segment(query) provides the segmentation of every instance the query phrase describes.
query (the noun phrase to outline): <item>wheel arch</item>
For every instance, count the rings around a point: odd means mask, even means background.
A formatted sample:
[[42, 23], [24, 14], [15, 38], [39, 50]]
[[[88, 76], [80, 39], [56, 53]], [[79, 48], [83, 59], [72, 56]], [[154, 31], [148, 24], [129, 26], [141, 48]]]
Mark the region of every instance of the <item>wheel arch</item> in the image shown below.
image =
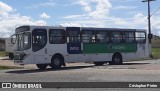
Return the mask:
[[119, 52], [115, 52], [112, 56], [112, 61], [115, 55], [119, 55], [120, 56], [122, 61], [123, 61], [123, 58], [121, 53]]
[[65, 60], [63, 55], [59, 53], [55, 53], [52, 57], [51, 60], [52, 62], [53, 58], [58, 57], [62, 58], [62, 65], [65, 66]]

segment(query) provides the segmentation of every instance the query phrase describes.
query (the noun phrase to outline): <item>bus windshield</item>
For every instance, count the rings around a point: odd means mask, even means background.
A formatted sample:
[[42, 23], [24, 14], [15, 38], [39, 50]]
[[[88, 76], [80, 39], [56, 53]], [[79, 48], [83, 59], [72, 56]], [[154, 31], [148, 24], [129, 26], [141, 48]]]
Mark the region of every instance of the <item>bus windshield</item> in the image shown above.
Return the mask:
[[29, 49], [31, 46], [31, 34], [29, 33], [22, 33], [20, 34], [16, 34], [16, 38], [15, 51], [20, 51]]

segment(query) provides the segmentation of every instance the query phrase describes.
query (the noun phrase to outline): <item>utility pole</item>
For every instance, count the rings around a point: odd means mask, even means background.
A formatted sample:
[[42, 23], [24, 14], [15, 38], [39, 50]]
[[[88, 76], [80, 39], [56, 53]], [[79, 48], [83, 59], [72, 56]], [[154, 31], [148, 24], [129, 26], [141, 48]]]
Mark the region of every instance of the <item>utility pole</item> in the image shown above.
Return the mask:
[[148, 2], [148, 37], [149, 43], [148, 47], [149, 51], [149, 55], [152, 59], [153, 58], [152, 51], [152, 50], [151, 47], [152, 49], [151, 44], [151, 40], [153, 36], [151, 32], [151, 22], [150, 17], [151, 19], [150, 10], [150, 1], [156, 1], [154, 0], [144, 0], [141, 2]]
[[151, 32], [151, 22], [150, 17], [151, 19], [150, 10], [150, 1], [156, 1], [154, 0], [144, 0], [141, 2], [148, 2], [148, 34], [149, 44], [151, 44], [151, 40], [153, 36]]

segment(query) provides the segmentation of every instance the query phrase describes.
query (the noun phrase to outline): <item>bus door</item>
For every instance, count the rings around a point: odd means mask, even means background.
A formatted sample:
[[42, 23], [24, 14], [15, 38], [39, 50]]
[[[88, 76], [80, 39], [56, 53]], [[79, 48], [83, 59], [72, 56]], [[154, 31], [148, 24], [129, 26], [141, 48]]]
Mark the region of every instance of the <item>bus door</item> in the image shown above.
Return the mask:
[[46, 48], [47, 40], [47, 30], [45, 29], [34, 29], [32, 32], [32, 53], [33, 51], [32, 56], [32, 63], [40, 64], [43, 63], [47, 62], [47, 46]]
[[82, 53], [82, 49], [81, 46], [82, 48], [81, 43], [81, 39], [80, 28], [78, 27], [68, 27], [66, 28], [67, 36], [67, 50], [68, 54], [81, 54]]

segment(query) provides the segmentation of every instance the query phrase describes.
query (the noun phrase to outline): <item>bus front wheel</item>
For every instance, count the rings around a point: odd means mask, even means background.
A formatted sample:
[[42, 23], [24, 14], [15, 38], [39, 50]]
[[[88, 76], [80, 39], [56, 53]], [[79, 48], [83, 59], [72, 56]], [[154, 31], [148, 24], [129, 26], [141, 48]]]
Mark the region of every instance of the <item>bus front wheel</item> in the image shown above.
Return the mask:
[[119, 53], [117, 53], [113, 55], [112, 60], [112, 61], [108, 63], [111, 65], [119, 65], [123, 63], [121, 54]]
[[64, 59], [59, 56], [54, 56], [51, 61], [51, 66], [50, 64], [51, 68], [56, 69], [60, 69], [62, 65], [63, 60]]
[[36, 64], [37, 67], [41, 70], [42, 70], [46, 69], [47, 65], [48, 64]]

